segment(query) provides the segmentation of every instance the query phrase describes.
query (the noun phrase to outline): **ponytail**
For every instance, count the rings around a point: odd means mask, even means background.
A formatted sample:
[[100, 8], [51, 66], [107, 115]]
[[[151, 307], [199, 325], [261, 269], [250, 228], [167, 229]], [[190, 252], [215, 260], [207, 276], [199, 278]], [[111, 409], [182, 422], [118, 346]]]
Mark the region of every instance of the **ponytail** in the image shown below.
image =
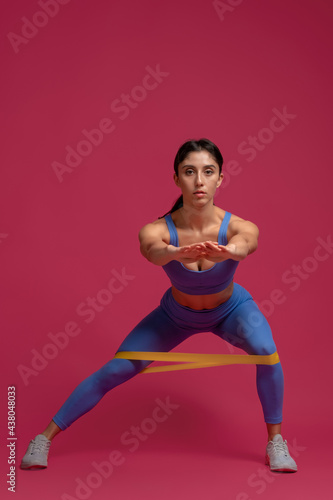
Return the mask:
[[162, 216], [158, 217], [158, 219], [164, 218], [166, 215], [171, 213], [177, 210], [181, 207], [183, 206], [183, 195], [181, 195], [176, 201], [172, 207], [167, 213]]

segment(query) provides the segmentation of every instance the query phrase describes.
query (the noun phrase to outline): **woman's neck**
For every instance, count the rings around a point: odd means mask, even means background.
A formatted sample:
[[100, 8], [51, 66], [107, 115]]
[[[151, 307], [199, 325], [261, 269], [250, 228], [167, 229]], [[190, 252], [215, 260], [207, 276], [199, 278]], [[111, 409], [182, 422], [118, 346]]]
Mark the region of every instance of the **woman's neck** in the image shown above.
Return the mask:
[[186, 227], [191, 229], [195, 231], [201, 231], [209, 225], [210, 225], [216, 221], [218, 223], [219, 221], [216, 208], [213, 204], [206, 204], [205, 206], [198, 208], [184, 204], [179, 210], [179, 222]]

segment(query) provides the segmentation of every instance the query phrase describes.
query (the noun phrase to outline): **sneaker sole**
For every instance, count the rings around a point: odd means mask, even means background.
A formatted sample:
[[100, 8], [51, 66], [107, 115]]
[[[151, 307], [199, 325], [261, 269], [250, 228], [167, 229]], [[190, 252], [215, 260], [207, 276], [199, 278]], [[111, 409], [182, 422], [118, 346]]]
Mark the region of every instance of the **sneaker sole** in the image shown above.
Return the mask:
[[26, 465], [22, 465], [21, 463], [20, 468], [24, 470], [27, 469], [40, 469], [47, 468], [47, 465], [42, 465], [38, 464]]
[[271, 471], [276, 472], [297, 472], [298, 469], [290, 468], [272, 468], [270, 465], [270, 460], [268, 455], [266, 455], [265, 460], [265, 465], [268, 465]]

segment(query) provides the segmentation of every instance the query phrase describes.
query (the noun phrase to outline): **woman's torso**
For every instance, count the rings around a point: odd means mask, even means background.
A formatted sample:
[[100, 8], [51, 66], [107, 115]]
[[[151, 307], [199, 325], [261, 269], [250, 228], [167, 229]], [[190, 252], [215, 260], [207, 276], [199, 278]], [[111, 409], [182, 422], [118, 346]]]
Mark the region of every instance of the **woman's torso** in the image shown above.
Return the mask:
[[[188, 245], [204, 241], [218, 241], [218, 235], [221, 225], [226, 213], [226, 211], [214, 206], [215, 212], [214, 220], [210, 223], [201, 231], [194, 231], [190, 228], [182, 225], [179, 209], [171, 214], [172, 218], [177, 230], [179, 246]], [[184, 306], [198, 310], [214, 308], [226, 301], [231, 297], [233, 290], [233, 281], [225, 289], [216, 293], [205, 295], [191, 295], [183, 292], [172, 286], [172, 293], [175, 300]], [[206, 259], [200, 259], [199, 261], [183, 264], [188, 269], [194, 271], [204, 271], [214, 267], [214, 262]], [[164, 218], [159, 221], [163, 223], [165, 227], [163, 231], [163, 241], [170, 245], [170, 234]], [[240, 218], [232, 214], [230, 221]]]

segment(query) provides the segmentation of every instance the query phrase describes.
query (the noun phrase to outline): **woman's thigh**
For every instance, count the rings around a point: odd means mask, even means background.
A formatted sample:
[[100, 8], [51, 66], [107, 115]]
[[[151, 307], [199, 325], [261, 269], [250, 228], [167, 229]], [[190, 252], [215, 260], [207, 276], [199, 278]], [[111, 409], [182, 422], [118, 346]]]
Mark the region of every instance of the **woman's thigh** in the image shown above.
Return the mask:
[[276, 346], [273, 338], [271, 329], [266, 319], [253, 299], [249, 299], [240, 304], [220, 323], [211, 331], [227, 342], [237, 347], [242, 349], [249, 354], [258, 355], [268, 355], [276, 352]]
[[[163, 310], [159, 305], [135, 326], [133, 330], [128, 334], [119, 347], [117, 351], [136, 351], [159, 352], [168, 352], [195, 333], [190, 330], [181, 329]], [[153, 361], [130, 360], [136, 367], [142, 369], [149, 365]]]

